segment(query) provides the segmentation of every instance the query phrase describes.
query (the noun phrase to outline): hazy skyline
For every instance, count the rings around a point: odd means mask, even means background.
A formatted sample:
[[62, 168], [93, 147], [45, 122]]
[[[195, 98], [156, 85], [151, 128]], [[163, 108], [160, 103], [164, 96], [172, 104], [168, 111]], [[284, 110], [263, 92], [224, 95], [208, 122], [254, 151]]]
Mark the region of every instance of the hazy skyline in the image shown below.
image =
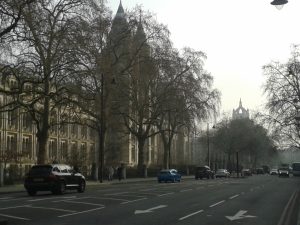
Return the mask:
[[[296, 21], [300, 21], [300, 1], [292, 0], [284, 6], [282, 10], [278, 10], [270, 4], [270, 0], [253, 0], [249, 1], [233, 0], [229, 1], [215, 0], [187, 0], [183, 1], [175, 0], [122, 0], [122, 4], [125, 10], [129, 10], [138, 5], [143, 5], [143, 10], [147, 10], [155, 14], [158, 22], [167, 25], [171, 33], [171, 38], [176, 48], [180, 49], [186, 46], [205, 52], [207, 56], [205, 63], [205, 69], [211, 73], [215, 79], [214, 86], [220, 90], [222, 94], [221, 100], [222, 102], [220, 113], [224, 112], [231, 113], [233, 109], [238, 107], [240, 97], [242, 100], [243, 106], [251, 111], [256, 110], [262, 107], [265, 100], [262, 94], [262, 87], [264, 79], [262, 66], [274, 61], [286, 62], [290, 55], [292, 44], [296, 44], [300, 43], [300, 32]], [[120, 0], [107, 0], [108, 4], [114, 15], [118, 7]]]

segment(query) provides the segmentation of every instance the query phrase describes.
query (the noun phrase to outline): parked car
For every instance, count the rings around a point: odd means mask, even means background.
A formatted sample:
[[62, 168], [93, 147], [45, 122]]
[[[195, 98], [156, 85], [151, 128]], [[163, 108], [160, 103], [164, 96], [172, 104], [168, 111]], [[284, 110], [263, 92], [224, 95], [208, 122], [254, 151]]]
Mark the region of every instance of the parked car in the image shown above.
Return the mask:
[[71, 168], [70, 166], [62, 164], [48, 164], [46, 165], [36, 165], [31, 168], [29, 172], [25, 177], [24, 186], [27, 192], [30, 196], [34, 196], [39, 191], [50, 191], [54, 194], [62, 194], [68, 189], [73, 189], [79, 192], [84, 192], [86, 185], [85, 177], [78, 171]]
[[249, 169], [243, 169], [242, 172], [242, 176], [252, 176], [252, 171]]
[[199, 179], [199, 178], [201, 179], [205, 178], [210, 179], [214, 179], [215, 175], [214, 172], [209, 168], [211, 167], [205, 166], [200, 166], [195, 168], [195, 179]]
[[165, 170], [161, 170], [158, 174], [157, 179], [159, 183], [164, 182], [169, 182], [167, 181], [174, 182], [180, 182], [181, 180], [181, 174], [179, 174], [177, 170], [173, 169], [163, 169]]
[[272, 170], [271, 168], [270, 175], [278, 175], [278, 169], [274, 168]]
[[265, 173], [263, 168], [257, 168], [256, 170], [256, 174], [264, 174]]
[[226, 178], [230, 177], [230, 173], [225, 169], [218, 169], [216, 172], [215, 177], [218, 178], [222, 178], [222, 177]]
[[278, 173], [279, 177], [289, 177], [289, 168], [284, 168], [286, 167], [282, 168], [284, 167], [278, 169]]

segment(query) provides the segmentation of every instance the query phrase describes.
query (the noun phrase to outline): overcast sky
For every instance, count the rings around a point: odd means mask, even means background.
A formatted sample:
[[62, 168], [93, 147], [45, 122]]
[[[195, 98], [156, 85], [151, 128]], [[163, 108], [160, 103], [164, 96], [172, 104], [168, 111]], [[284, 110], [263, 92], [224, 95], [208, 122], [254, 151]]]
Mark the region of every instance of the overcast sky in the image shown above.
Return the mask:
[[[180, 49], [186, 46], [205, 52], [208, 56], [204, 67], [215, 77], [215, 87], [221, 91], [222, 95], [222, 100], [221, 113], [226, 112], [231, 113], [233, 108], [237, 108], [241, 97], [243, 106], [251, 111], [260, 109], [263, 105], [265, 101], [262, 93], [262, 85], [264, 81], [262, 66], [272, 61], [277, 61], [286, 62], [290, 55], [291, 49], [291, 44], [300, 44], [300, 0], [291, 0], [281, 10], [277, 10], [274, 6], [270, 5], [271, 0], [230, 0], [230, 1], [218, 0], [122, 0], [123, 8], [128, 10], [132, 8], [136, 5], [142, 5], [144, 10], [148, 10], [156, 15], [157, 20], [162, 23], [167, 25], [171, 33], [171, 38], [176, 48]], [[118, 7], [120, 0], [106, 0], [114, 15]]]

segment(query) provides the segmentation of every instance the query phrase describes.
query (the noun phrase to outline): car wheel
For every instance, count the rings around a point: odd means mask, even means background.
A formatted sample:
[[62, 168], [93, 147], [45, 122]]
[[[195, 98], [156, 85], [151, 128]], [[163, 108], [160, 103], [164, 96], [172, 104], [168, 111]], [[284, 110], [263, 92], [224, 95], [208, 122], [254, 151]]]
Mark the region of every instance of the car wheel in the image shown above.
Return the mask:
[[81, 180], [79, 184], [78, 191], [79, 193], [83, 193], [85, 191], [86, 185], [85, 181], [83, 180]]
[[37, 192], [36, 190], [31, 189], [27, 189], [27, 191], [28, 195], [33, 196], [35, 196]]

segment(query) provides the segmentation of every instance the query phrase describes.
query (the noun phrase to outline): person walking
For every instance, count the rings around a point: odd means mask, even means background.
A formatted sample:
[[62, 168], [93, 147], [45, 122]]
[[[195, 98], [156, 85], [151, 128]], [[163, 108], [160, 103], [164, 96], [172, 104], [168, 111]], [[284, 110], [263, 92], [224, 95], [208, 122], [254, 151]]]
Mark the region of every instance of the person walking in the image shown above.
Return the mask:
[[122, 169], [120, 165], [117, 169], [117, 175], [120, 182], [122, 178]]
[[113, 179], [114, 170], [112, 166], [111, 165], [108, 169], [108, 180], [110, 181], [114, 180]]

